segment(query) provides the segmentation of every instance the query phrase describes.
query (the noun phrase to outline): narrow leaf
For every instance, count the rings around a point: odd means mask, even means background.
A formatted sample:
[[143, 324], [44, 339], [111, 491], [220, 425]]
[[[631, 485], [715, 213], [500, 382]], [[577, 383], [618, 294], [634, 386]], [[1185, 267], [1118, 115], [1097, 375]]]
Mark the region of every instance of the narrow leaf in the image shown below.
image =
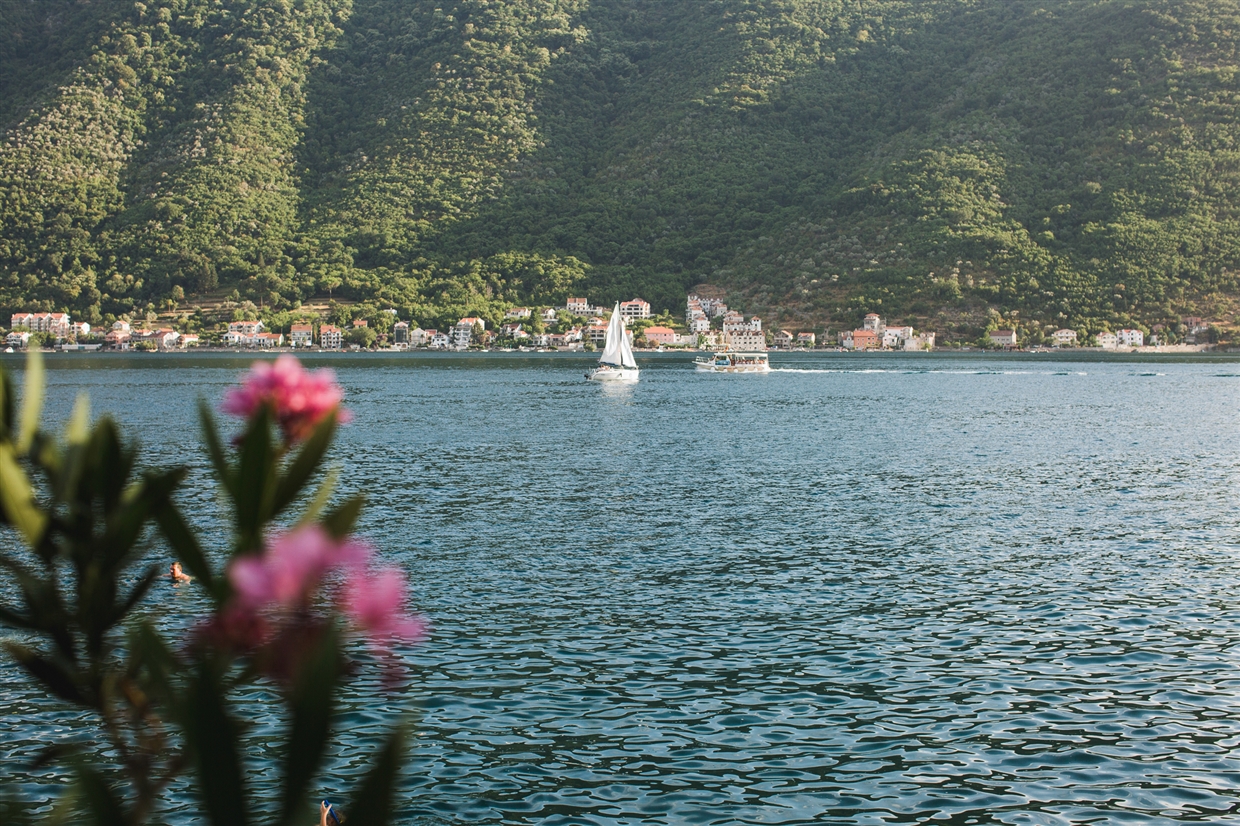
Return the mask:
[[100, 826], [127, 826], [127, 819], [121, 804], [100, 774], [92, 769], [79, 763], [75, 770], [78, 786], [81, 791], [83, 800], [91, 817], [91, 822]]
[[319, 466], [334, 436], [337, 415], [333, 412], [317, 425], [311, 436], [306, 440], [278, 483], [272, 505], [271, 516], [276, 516], [294, 500], [303, 489]]
[[197, 672], [189, 687], [183, 709], [184, 731], [189, 752], [197, 768], [203, 802], [209, 822], [217, 826], [248, 826], [250, 815], [237, 742], [237, 726], [223, 705], [224, 688], [212, 670], [211, 664], [198, 663]]
[[206, 401], [199, 399], [199, 414], [204, 438], [212, 464], [221, 483], [229, 495], [235, 500], [235, 486], [231, 467], [228, 462], [209, 406]]
[[214, 593], [215, 585], [211, 568], [199, 543], [177, 508], [170, 501], [155, 512], [155, 518], [163, 535], [186, 570], [197, 579], [199, 583], [209, 591]]
[[307, 508], [298, 521], [297, 527], [305, 526], [314, 522], [327, 506], [334, 491], [339, 478], [339, 468], [332, 467], [325, 475], [324, 479], [320, 484]]
[[28, 352], [23, 391], [23, 398], [19, 437], [16, 444], [16, 451], [20, 456], [28, 450], [38, 429], [45, 392], [45, 378], [42, 354], [36, 347]]
[[141, 675], [145, 677], [142, 682], [144, 688], [158, 697], [165, 703], [171, 705], [174, 698], [174, 691], [172, 685], [172, 675], [177, 669], [177, 661], [163, 640], [155, 630], [153, 624], [148, 620], [142, 622], [130, 636], [131, 664], [130, 662], [131, 676]]
[[61, 665], [38, 654], [30, 649], [15, 643], [6, 641], [3, 645], [6, 651], [20, 666], [57, 696], [72, 703], [81, 704], [85, 701], [72, 675]]
[[290, 699], [292, 718], [285, 760], [285, 777], [282, 795], [280, 825], [289, 826], [304, 818], [310, 782], [322, 763], [334, 710], [334, 696], [341, 673], [341, 659], [338, 630], [333, 624], [324, 634], [314, 653], [303, 665]]
[[349, 826], [388, 826], [392, 821], [395, 787], [405, 748], [406, 733], [403, 724], [395, 730], [379, 752], [371, 768], [351, 798], [350, 806], [346, 811]]
[[270, 505], [274, 492], [275, 457], [271, 438], [270, 415], [264, 405], [247, 423], [247, 427], [240, 446], [240, 454], [236, 480], [236, 518], [241, 552], [256, 550], [261, 542], [262, 529], [270, 516]]
[[66, 428], [65, 436], [67, 444], [74, 445], [85, 444], [89, 438], [90, 403], [88, 394], [82, 392], [77, 396], [72, 414]]
[[335, 509], [324, 516], [321, 523], [326, 531], [335, 538], [340, 539], [351, 533], [357, 521], [365, 500], [363, 495], [357, 495], [347, 500]]
[[27, 629], [36, 629], [37, 626], [21, 615], [0, 605], [0, 624], [6, 625], [14, 628]]
[[0, 440], [11, 440], [14, 424], [14, 397], [12, 381], [9, 372], [0, 367]]
[[30, 764], [31, 769], [38, 769], [80, 754], [83, 749], [81, 744], [69, 742], [70, 743], [58, 743], [50, 745], [41, 750], [33, 759]]
[[115, 625], [131, 612], [140, 600], [144, 597], [158, 577], [159, 567], [151, 566], [143, 577], [120, 606], [115, 611], [109, 625]]
[[48, 518], [37, 506], [34, 500], [32, 487], [26, 475], [18, 463], [12, 445], [0, 443], [0, 507], [7, 522], [13, 525], [21, 534], [31, 548], [37, 547], [41, 541]]

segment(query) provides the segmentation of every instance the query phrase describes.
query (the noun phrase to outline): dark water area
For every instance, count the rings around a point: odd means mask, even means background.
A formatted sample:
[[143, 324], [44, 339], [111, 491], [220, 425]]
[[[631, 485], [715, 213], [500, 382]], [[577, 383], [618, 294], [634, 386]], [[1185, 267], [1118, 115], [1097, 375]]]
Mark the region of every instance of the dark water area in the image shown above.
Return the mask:
[[[371, 677], [356, 684], [321, 789], [333, 798], [355, 779], [378, 732], [412, 707], [415, 733], [400, 795], [401, 822], [478, 824], [1169, 823], [1240, 822], [1240, 442], [1240, 357], [1145, 358], [972, 354], [774, 354], [769, 376], [696, 375], [682, 354], [641, 358], [642, 380], [630, 388], [584, 382], [588, 357], [507, 355], [310, 357], [308, 365], [335, 367], [355, 418], [334, 449], [344, 489], [369, 495], [360, 532], [412, 575], [417, 606], [434, 624], [430, 640], [408, 653], [412, 685], [385, 700]], [[250, 361], [226, 356], [95, 356], [49, 356], [49, 418], [64, 419], [80, 389], [143, 441], [146, 461], [194, 468], [182, 505], [203, 526], [214, 526], [218, 507], [197, 437], [195, 399], [217, 400]], [[38, 800], [54, 778], [27, 768], [37, 744], [81, 736], [81, 723], [26, 687], [7, 663], [0, 672], [0, 756], [9, 787]], [[255, 783], [269, 780], [271, 741], [282, 725], [258, 690], [245, 698]], [[182, 628], [203, 605], [190, 589], [157, 589], [148, 610], [168, 629]], [[194, 822], [196, 805], [183, 791], [169, 795], [167, 821]]]

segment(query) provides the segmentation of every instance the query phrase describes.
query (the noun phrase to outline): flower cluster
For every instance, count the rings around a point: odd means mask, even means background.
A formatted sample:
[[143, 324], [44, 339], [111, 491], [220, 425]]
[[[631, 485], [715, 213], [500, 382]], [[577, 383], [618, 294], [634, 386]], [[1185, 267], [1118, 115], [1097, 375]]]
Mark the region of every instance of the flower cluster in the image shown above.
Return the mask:
[[270, 639], [270, 620], [293, 617], [311, 607], [316, 598], [340, 605], [353, 627], [383, 649], [394, 642], [413, 642], [421, 638], [426, 628], [423, 619], [406, 613], [407, 581], [403, 570], [391, 567], [372, 569], [373, 550], [366, 544], [353, 539], [336, 540], [317, 525], [309, 525], [275, 537], [262, 554], [237, 558], [228, 567], [228, 578], [233, 590], [233, 599], [221, 615], [226, 627], [243, 633], [231, 639], [236, 645], [252, 646]]
[[244, 384], [227, 392], [222, 409], [231, 414], [248, 419], [265, 406], [273, 413], [288, 443], [304, 440], [326, 416], [336, 411], [340, 421], [348, 421], [348, 412], [340, 408], [343, 392], [335, 382], [333, 372], [328, 369], [309, 371], [303, 368], [299, 360], [290, 354], [283, 354], [272, 363], [256, 362]]

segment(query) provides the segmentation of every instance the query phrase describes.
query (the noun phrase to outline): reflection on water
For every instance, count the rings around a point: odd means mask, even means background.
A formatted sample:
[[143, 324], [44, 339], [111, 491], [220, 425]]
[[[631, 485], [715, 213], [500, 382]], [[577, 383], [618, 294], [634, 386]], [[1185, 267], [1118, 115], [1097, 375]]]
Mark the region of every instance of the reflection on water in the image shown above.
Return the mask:
[[[644, 361], [637, 385], [598, 385], [580, 378], [588, 359], [335, 359], [356, 417], [337, 451], [348, 486], [369, 494], [363, 531], [420, 582], [418, 601], [435, 625], [431, 641], [408, 655], [416, 677], [408, 693], [385, 704], [352, 702], [320, 787], [330, 796], [361, 769], [368, 738], [413, 704], [418, 732], [405, 779], [402, 808], [406, 820], [472, 823], [943, 823], [1235, 822], [1240, 784], [1240, 614], [1237, 610], [1237, 390], [1234, 363], [1010, 358], [776, 356], [765, 378], [697, 375], [683, 356]], [[190, 459], [200, 480], [206, 462], [186, 440], [198, 392], [217, 398], [244, 363], [197, 360], [63, 362], [50, 372], [54, 407], [67, 408], [79, 384], [140, 434], [159, 462]], [[22, 769], [35, 741], [76, 736], [74, 720], [8, 681], [1, 755], [25, 793], [45, 796], [47, 778]], [[270, 782], [267, 746], [279, 729], [264, 695], [248, 695], [256, 783]], [[204, 608], [192, 591], [166, 588], [150, 610], [169, 629]], [[209, 523], [214, 500], [202, 487], [188, 492], [185, 507]], [[169, 821], [191, 821], [194, 805], [182, 790], [169, 798]]]

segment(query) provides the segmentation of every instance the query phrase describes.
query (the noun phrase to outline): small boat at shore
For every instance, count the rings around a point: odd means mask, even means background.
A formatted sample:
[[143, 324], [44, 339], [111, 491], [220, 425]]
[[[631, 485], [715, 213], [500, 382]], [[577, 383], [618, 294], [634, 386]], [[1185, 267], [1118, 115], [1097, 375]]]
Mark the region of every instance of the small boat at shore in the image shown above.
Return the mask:
[[694, 363], [697, 371], [701, 372], [724, 373], [770, 373], [770, 368], [767, 353], [738, 353], [726, 351], [714, 353], [711, 357], [696, 359]]
[[621, 313], [617, 302], [607, 328], [604, 349], [597, 368], [586, 374], [586, 378], [593, 381], [613, 382], [617, 381], [628, 382], [636, 382], [639, 377], [639, 372]]

